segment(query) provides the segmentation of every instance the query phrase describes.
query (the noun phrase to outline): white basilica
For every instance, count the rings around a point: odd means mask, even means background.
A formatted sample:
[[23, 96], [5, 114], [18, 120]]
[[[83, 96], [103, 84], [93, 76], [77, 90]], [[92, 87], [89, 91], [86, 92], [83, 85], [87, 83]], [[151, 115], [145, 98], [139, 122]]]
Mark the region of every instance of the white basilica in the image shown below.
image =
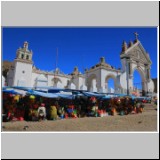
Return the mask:
[[150, 76], [151, 62], [149, 55], [143, 47], [136, 34], [134, 42], [130, 41], [129, 44], [123, 42], [122, 46], [122, 50], [120, 54], [120, 58], [122, 66], [122, 70], [118, 70], [113, 67], [105, 62], [105, 58], [101, 56], [99, 63], [98, 63], [89, 69], [86, 69], [84, 74], [81, 74], [76, 66], [71, 74], [65, 74], [58, 69], [58, 68], [54, 71], [48, 72], [37, 69], [33, 64], [32, 57], [33, 53], [28, 47], [28, 42], [24, 42], [23, 47], [18, 49], [16, 53], [16, 57], [8, 73], [7, 82], [8, 86], [13, 86], [32, 87], [36, 88], [41, 87], [52, 87], [73, 89], [82, 90], [87, 90], [93, 92], [99, 92], [104, 93], [111, 92], [108, 88], [108, 81], [111, 77], [114, 81], [114, 93], [130, 93], [134, 90], [133, 81], [133, 74], [136, 69], [140, 74], [142, 82], [142, 90], [144, 94], [148, 92], [153, 92], [154, 88], [154, 84]]

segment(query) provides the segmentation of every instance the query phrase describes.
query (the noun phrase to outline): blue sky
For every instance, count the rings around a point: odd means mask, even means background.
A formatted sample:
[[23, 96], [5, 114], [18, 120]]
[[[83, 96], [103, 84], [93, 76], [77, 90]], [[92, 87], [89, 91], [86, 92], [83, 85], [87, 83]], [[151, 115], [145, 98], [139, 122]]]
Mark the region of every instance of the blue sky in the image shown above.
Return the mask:
[[[146, 50], [149, 54], [152, 62], [151, 71], [151, 77], [156, 79], [157, 75], [157, 28], [115, 28], [79, 28], [66, 28], [63, 27], [59, 28], [3, 28], [3, 32], [2, 55], [2, 59], [5, 60], [13, 61], [15, 57], [17, 48], [24, 46], [23, 45], [24, 40], [29, 42], [29, 49], [32, 49], [33, 53], [33, 59], [35, 66], [43, 70], [49, 71], [55, 69], [56, 53], [56, 48], [58, 48], [58, 66], [63, 72], [67, 74], [73, 71], [74, 66], [78, 66], [79, 70], [83, 73], [84, 68], [89, 68], [99, 62], [99, 58], [103, 56], [105, 57], [107, 63], [117, 68], [121, 66], [120, 60], [120, 56], [121, 48], [123, 40], [127, 42], [135, 39], [133, 32], [138, 32], [139, 36], [139, 39]], [[135, 82], [139, 82], [141, 77], [137, 74], [136, 75]]]

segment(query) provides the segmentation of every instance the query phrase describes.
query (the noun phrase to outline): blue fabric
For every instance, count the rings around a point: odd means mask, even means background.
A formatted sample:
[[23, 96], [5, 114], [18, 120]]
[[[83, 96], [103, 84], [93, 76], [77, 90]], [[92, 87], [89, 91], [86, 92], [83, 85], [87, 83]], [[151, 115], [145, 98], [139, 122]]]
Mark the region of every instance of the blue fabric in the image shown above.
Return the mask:
[[40, 96], [48, 98], [60, 98], [73, 99], [73, 96], [72, 95], [68, 95], [57, 93], [46, 93], [38, 91], [30, 90], [26, 93], [29, 94], [37, 96]]
[[28, 94], [35, 95], [36, 96], [40, 96], [48, 98], [58, 98], [59, 96], [55, 94], [49, 93], [47, 93], [36, 91], [31, 90], [26, 93]]
[[54, 94], [58, 96], [61, 98], [70, 99], [70, 100], [74, 98], [74, 96], [72, 95], [63, 94], [59, 93]]
[[104, 97], [105, 95], [91, 92], [84, 92], [82, 93], [86, 96], [90, 96], [88, 97], [92, 96], [99, 97]]
[[3, 90], [4, 93], [13, 94], [21, 94], [13, 90]]

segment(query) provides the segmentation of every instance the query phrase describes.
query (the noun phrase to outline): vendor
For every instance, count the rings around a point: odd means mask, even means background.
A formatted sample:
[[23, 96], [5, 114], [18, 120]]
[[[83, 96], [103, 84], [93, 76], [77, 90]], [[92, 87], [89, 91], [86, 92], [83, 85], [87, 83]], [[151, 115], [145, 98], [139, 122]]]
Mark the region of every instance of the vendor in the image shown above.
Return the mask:
[[46, 118], [46, 111], [45, 104], [43, 103], [41, 103], [41, 105], [38, 109], [38, 114], [39, 120], [45, 120]]
[[50, 119], [52, 120], [56, 120], [57, 118], [57, 109], [55, 105], [56, 104], [50, 106]]

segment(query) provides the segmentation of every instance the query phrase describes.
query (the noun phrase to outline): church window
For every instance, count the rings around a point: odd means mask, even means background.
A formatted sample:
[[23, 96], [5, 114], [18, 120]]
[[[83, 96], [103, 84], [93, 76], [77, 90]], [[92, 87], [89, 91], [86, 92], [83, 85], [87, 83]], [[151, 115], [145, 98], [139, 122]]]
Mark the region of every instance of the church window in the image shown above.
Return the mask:
[[27, 54], [26, 59], [29, 60], [29, 55], [28, 56]]
[[22, 60], [24, 58], [24, 54], [22, 54], [21, 56]]

